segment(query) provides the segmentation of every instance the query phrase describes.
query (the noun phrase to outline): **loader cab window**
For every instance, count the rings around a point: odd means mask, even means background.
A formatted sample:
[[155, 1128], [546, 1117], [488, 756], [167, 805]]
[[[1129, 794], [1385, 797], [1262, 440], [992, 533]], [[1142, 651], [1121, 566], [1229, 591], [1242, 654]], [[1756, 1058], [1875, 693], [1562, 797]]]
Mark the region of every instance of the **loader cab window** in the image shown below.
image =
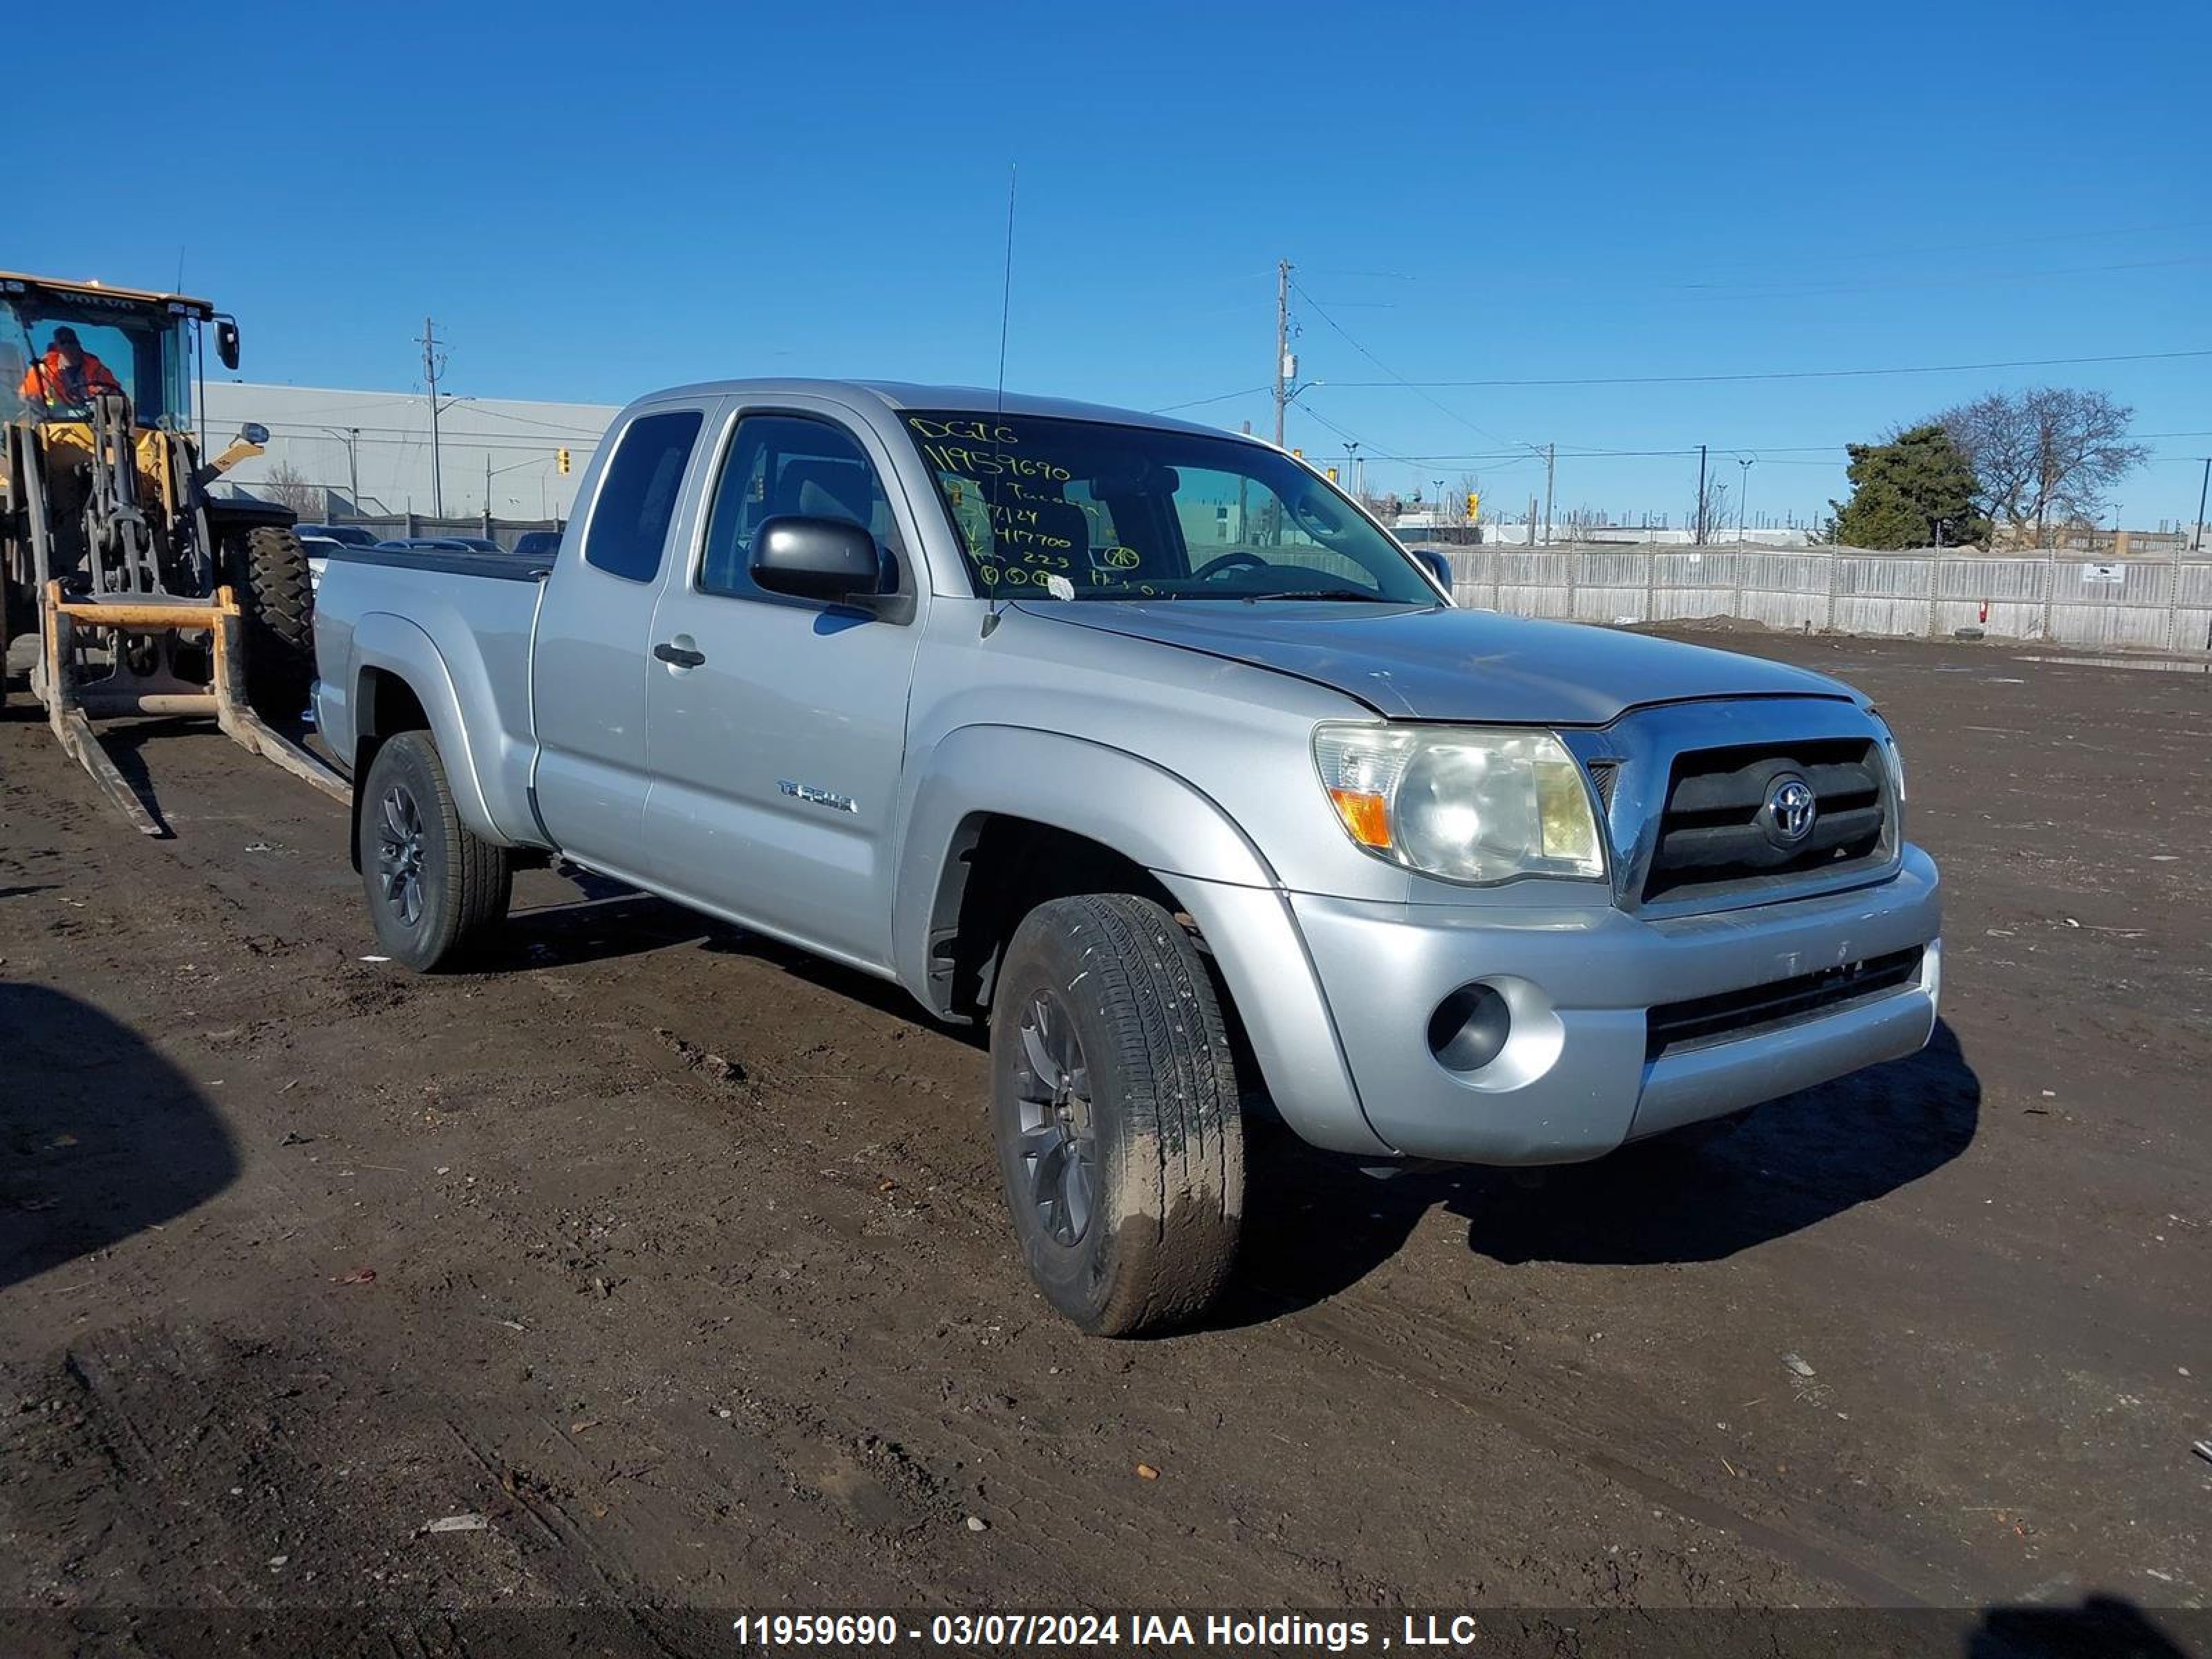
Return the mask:
[[10, 414], [46, 421], [82, 420], [88, 412], [88, 404], [58, 401], [63, 387], [50, 386], [56, 397], [40, 396], [31, 374], [33, 364], [45, 365], [58, 330], [72, 331], [88, 360], [97, 359], [129, 398], [134, 422], [180, 431], [190, 426], [190, 321], [159, 312], [102, 311], [29, 295], [20, 297], [0, 314], [0, 369], [6, 372], [0, 395]]
[[632, 422], [623, 432], [598, 490], [583, 544], [584, 561], [593, 567], [631, 581], [649, 582], [656, 579], [689, 462], [703, 421], [700, 410], [686, 410], [646, 415]]

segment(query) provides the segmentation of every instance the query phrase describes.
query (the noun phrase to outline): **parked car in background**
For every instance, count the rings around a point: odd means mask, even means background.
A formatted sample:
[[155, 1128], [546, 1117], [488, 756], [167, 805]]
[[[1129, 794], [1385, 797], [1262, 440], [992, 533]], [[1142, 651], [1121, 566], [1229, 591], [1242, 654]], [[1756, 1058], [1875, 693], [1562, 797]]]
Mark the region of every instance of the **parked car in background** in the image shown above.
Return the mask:
[[482, 550], [457, 538], [437, 538], [418, 537], [391, 538], [374, 544], [374, 548], [386, 550], [453, 551], [472, 551]]
[[1936, 1025], [1941, 962], [1937, 868], [1905, 836], [1905, 779], [1889, 728], [1860, 692], [1800, 668], [1651, 637], [1458, 609], [1439, 574], [1315, 471], [1267, 443], [1156, 416], [957, 389], [787, 380], [696, 385], [650, 396], [620, 416], [583, 482], [583, 527], [553, 562], [351, 549], [332, 556], [317, 623], [319, 728], [356, 781], [354, 848], [380, 951], [418, 971], [446, 966], [505, 915], [516, 863], [553, 854], [902, 985], [936, 1018], [988, 1022], [993, 1145], [1021, 1255], [1046, 1297], [1085, 1331], [1126, 1334], [1195, 1317], [1224, 1285], [1246, 1206], [1243, 1114], [1260, 1097], [1309, 1142], [1361, 1158], [1534, 1165], [1589, 1159], [1920, 1049]]
[[313, 538], [321, 539], [348, 545], [367, 547], [378, 544], [380, 539], [376, 533], [365, 526], [316, 523], [302, 523], [295, 526], [295, 533], [304, 541]]
[[299, 526], [299, 538], [307, 556], [311, 592], [319, 593], [328, 557], [332, 552], [350, 546], [363, 545], [318, 533], [326, 526]]
[[540, 530], [524, 532], [517, 540], [514, 550], [520, 556], [550, 559], [557, 555], [562, 539], [562, 532], [555, 530]]

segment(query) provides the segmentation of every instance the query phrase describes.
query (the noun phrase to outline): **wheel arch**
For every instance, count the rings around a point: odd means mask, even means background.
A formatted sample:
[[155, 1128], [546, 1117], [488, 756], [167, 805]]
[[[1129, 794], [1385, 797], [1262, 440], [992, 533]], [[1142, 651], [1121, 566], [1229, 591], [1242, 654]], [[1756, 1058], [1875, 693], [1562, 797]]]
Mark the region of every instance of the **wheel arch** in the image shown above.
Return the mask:
[[[976, 726], [957, 730], [915, 762], [894, 905], [894, 966], [902, 982], [940, 1018], [973, 1021], [988, 997], [990, 955], [1035, 902], [1078, 891], [1129, 891], [1156, 898], [1200, 939], [1214, 964], [1224, 1005], [1279, 1111], [1307, 1139], [1334, 1149], [1379, 1154], [1389, 1150], [1365, 1121], [1317, 974], [1270, 864], [1221, 806], [1193, 783], [1144, 757], [1085, 739], [1020, 727]], [[1053, 880], [1032, 873], [1041, 863]]]
[[[428, 729], [442, 757], [457, 811], [467, 829], [488, 839], [502, 840], [492, 821], [453, 678], [431, 637], [416, 623], [388, 612], [376, 612], [362, 617], [353, 630], [348, 678], [348, 709], [352, 724], [349, 758], [356, 787], [364, 779], [379, 745], [402, 730]], [[355, 815], [351, 852], [359, 867], [358, 813]]]

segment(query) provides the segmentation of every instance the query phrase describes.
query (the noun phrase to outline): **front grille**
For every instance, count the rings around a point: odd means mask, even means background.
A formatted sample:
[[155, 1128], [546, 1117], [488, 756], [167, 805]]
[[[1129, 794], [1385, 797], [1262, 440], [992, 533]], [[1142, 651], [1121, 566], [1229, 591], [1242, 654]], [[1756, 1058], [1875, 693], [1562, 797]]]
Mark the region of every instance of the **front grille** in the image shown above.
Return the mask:
[[1668, 1054], [1754, 1036], [1885, 996], [1917, 980], [1923, 951], [1914, 948], [1741, 990], [1656, 1006], [1648, 1012], [1646, 1059], [1650, 1061]]
[[[1740, 893], [1788, 885], [1809, 876], [1848, 873], [1856, 866], [1875, 866], [1887, 855], [1887, 808], [1883, 759], [1872, 740], [1847, 738], [1688, 751], [1676, 757], [1642, 896], [1644, 901]], [[1810, 833], [1793, 844], [1780, 836], [1771, 823], [1770, 796], [1777, 785], [1793, 775], [1804, 781], [1816, 799]]]

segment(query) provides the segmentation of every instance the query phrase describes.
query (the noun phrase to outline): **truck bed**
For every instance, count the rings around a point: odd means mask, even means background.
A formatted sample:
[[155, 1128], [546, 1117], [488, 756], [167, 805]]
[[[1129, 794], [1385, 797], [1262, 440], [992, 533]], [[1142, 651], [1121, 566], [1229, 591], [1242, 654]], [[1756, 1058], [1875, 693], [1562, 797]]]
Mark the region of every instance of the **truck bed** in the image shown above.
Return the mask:
[[392, 549], [355, 546], [333, 543], [326, 555], [327, 560], [518, 581], [542, 580], [550, 569], [551, 561], [544, 556], [459, 550]]
[[349, 765], [357, 737], [375, 711], [352, 706], [364, 689], [358, 665], [365, 659], [405, 664], [419, 686], [444, 682], [452, 694], [437, 706], [477, 710], [467, 730], [433, 726], [459, 794], [481, 788], [481, 809], [475, 818], [518, 844], [534, 842], [539, 835], [526, 795], [535, 744], [531, 719], [531, 641], [548, 562], [541, 558], [472, 551], [348, 548], [331, 552], [318, 592], [316, 642], [325, 743]]

